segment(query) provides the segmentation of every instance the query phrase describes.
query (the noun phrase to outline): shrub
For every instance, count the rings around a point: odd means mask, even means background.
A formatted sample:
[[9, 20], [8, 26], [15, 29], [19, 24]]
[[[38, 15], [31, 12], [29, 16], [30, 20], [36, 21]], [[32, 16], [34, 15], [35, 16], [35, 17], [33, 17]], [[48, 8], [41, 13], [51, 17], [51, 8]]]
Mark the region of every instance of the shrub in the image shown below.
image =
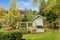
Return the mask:
[[1, 31], [0, 29], [0, 40], [21, 40], [22, 36], [22, 32], [20, 30], [16, 30], [8, 31]]

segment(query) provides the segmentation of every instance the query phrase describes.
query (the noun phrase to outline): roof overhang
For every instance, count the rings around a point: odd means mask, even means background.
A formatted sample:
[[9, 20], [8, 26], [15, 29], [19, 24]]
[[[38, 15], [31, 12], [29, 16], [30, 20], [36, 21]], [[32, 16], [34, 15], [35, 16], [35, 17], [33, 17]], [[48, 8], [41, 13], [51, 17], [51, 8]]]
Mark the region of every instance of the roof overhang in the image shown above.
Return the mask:
[[46, 18], [40, 15], [35, 16], [32, 20], [34, 20], [40, 17], [44, 19], [46, 19]]

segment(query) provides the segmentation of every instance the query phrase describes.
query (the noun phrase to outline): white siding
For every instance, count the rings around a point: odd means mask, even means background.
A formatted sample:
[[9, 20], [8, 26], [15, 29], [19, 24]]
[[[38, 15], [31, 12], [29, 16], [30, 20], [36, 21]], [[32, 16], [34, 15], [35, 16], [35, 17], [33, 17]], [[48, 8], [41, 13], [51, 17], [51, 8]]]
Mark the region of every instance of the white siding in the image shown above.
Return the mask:
[[44, 32], [44, 29], [36, 29], [37, 32]]
[[39, 26], [43, 26], [43, 18], [40, 17], [38, 18], [33, 21], [36, 25], [36, 26], [41, 25]]
[[[43, 19], [44, 18], [40, 17], [38, 18], [33, 21], [33, 25], [34, 27], [41, 26], [43, 27]], [[40, 28], [38, 29], [37, 27], [36, 31], [39, 32], [44, 32], [44, 29]]]

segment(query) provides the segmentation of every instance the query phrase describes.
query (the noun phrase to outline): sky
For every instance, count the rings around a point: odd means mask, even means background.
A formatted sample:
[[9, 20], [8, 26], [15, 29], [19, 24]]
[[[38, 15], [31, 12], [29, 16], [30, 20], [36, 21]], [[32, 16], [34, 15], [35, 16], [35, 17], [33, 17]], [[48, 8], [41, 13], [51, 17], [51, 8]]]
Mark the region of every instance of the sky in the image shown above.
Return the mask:
[[[36, 6], [33, 6], [32, 1], [33, 0], [17, 0], [17, 8], [22, 10], [26, 9], [25, 8], [34, 10], [38, 11], [38, 7], [39, 3], [38, 2]], [[9, 5], [11, 0], [0, 0], [0, 6], [3, 6], [7, 11], [9, 9]], [[47, 1], [48, 0], [46, 0], [46, 1]]]
[[[37, 6], [33, 6], [32, 1], [33, 0], [17, 0], [17, 8], [20, 9], [24, 10], [25, 8], [34, 10], [38, 11], [38, 4]], [[7, 11], [9, 8], [9, 4], [11, 0], [0, 0], [0, 6], [3, 6]]]

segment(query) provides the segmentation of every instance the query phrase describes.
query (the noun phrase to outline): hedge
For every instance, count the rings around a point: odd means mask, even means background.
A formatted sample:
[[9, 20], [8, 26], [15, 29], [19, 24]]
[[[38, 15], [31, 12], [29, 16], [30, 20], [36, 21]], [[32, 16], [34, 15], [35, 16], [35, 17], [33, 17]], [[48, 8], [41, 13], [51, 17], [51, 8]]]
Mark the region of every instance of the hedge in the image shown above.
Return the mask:
[[21, 40], [22, 36], [22, 32], [20, 30], [16, 30], [8, 31], [1, 31], [0, 29], [0, 40]]

